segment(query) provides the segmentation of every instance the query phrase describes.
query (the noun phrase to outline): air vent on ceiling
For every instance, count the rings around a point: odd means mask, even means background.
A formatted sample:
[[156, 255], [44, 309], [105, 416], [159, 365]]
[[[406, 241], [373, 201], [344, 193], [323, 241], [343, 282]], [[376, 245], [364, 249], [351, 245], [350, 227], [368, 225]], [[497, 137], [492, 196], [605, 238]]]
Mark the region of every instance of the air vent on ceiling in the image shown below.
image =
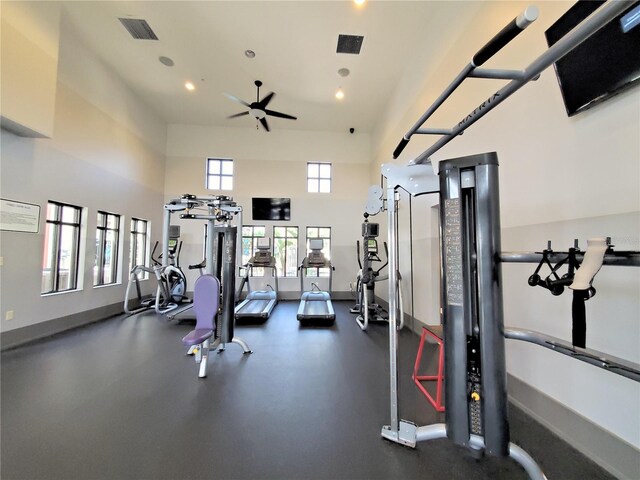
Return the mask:
[[339, 34], [336, 53], [359, 54], [361, 49], [364, 37], [363, 36]]
[[141, 19], [123, 18], [119, 18], [120, 21], [134, 39], [151, 40], [158, 40], [158, 38], [145, 19]]

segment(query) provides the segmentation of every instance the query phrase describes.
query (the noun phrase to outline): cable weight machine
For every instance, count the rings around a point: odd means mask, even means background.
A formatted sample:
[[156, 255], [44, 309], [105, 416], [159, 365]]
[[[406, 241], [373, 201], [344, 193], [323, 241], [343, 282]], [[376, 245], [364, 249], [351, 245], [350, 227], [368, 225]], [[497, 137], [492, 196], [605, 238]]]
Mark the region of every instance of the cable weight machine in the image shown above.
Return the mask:
[[[472, 60], [403, 137], [393, 154], [394, 159], [399, 156], [414, 134], [433, 134], [443, 136], [406, 166], [383, 164], [382, 174], [386, 181], [389, 246], [390, 425], [382, 427], [382, 437], [413, 448], [420, 441], [447, 437], [456, 444], [477, 451], [486, 451], [497, 456], [509, 456], [523, 467], [531, 479], [547, 479], [537, 463], [521, 448], [509, 441], [504, 337], [536, 343], [596, 365], [599, 352], [582, 352], [574, 347], [556, 350], [550, 337], [545, 338], [532, 332], [505, 333], [502, 294], [501, 261], [509, 261], [501, 252], [497, 153], [493, 152], [457, 158], [440, 162], [436, 173], [429, 161], [433, 154], [528, 82], [537, 79], [542, 71], [557, 61], [634, 3], [625, 0], [606, 3], [522, 71], [478, 68], [507, 44], [537, 18], [537, 9], [531, 6], [511, 22], [474, 56]], [[445, 346], [445, 424], [418, 426], [399, 417], [397, 352], [398, 347], [396, 297], [398, 263], [397, 218], [398, 189], [403, 189], [413, 196], [438, 193], [440, 209], [441, 283], [441, 306]], [[511, 80], [451, 129], [426, 129], [421, 126], [465, 79], [472, 77]], [[631, 378], [640, 374], [640, 366], [618, 363], [618, 372]], [[600, 357], [600, 366], [615, 363], [618, 359]]]
[[[237, 249], [238, 236], [237, 232], [238, 227], [231, 224], [232, 219], [237, 216], [237, 224], [242, 226], [242, 207], [237, 205], [231, 197], [220, 195], [216, 196], [198, 197], [194, 195], [186, 194], [179, 198], [171, 200], [164, 207], [163, 240], [163, 262], [169, 257], [165, 251], [169, 247], [167, 242], [171, 225], [171, 215], [176, 212], [185, 212], [180, 214], [181, 219], [206, 220], [207, 230], [205, 252], [204, 273], [215, 276], [220, 282], [221, 288], [220, 312], [216, 324], [215, 342], [211, 345], [211, 350], [225, 351], [225, 343], [237, 343], [246, 355], [252, 351], [243, 339], [234, 336], [235, 317], [234, 312], [235, 301], [236, 265], [239, 249]], [[193, 213], [193, 209], [206, 209], [206, 213]]]

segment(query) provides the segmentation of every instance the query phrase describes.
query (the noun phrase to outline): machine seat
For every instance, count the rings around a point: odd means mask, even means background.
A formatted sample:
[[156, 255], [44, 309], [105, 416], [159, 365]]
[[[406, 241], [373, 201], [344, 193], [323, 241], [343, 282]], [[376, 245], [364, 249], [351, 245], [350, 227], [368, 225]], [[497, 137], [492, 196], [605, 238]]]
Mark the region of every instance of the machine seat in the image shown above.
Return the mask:
[[202, 343], [213, 335], [214, 331], [211, 329], [194, 329], [182, 339], [183, 345], [190, 346], [197, 345]]

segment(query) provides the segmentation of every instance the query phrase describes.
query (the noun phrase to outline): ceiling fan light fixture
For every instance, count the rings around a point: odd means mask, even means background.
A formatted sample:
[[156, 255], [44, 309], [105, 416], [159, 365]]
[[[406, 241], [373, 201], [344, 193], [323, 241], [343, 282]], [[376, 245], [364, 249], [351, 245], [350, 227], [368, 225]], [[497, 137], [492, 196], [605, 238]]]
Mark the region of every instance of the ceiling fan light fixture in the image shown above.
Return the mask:
[[339, 76], [343, 77], [347, 77], [350, 73], [350, 70], [347, 68], [340, 68], [337, 72]]
[[345, 95], [343, 90], [340, 88], [336, 91], [335, 96], [335, 97], [337, 100], [341, 100], [343, 99]]
[[250, 114], [257, 119], [261, 119], [265, 117], [266, 115], [265, 111], [260, 109], [254, 108], [253, 108], [249, 110], [249, 112]]

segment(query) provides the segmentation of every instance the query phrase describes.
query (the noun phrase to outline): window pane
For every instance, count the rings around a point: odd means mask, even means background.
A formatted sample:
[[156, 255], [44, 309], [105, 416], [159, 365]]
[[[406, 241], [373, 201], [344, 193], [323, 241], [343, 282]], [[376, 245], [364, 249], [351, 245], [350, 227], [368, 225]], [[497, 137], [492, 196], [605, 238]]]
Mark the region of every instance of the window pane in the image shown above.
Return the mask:
[[144, 235], [138, 234], [136, 242], [136, 249], [135, 258], [136, 260], [135, 265], [146, 265], [146, 247], [145, 240], [146, 240]]
[[103, 213], [99, 212], [97, 215], [97, 226], [100, 227], [104, 227], [105, 225], [105, 219], [106, 215]]
[[298, 228], [296, 227], [291, 227], [287, 228], [287, 236], [291, 238], [297, 238], [298, 236]]
[[104, 268], [103, 283], [105, 284], [114, 283], [116, 279], [117, 253], [117, 231], [107, 231], [105, 237], [104, 260]]
[[233, 177], [229, 176], [222, 176], [221, 179], [221, 184], [220, 189], [225, 190], [232, 190], [233, 186]]
[[286, 231], [285, 227], [274, 227], [274, 237], [284, 237], [285, 235], [285, 231]]
[[[331, 234], [331, 229], [326, 227], [319, 227], [317, 235], [321, 238], [330, 238]], [[325, 244], [327, 243], [326, 241]]]
[[220, 188], [220, 177], [218, 176], [209, 176], [208, 178], [207, 189], [215, 190], [219, 190]]
[[55, 220], [57, 219], [56, 215], [59, 207], [57, 205], [50, 203], [48, 203], [47, 208], [47, 220]]
[[316, 227], [307, 227], [307, 238], [316, 238], [318, 235], [318, 228]]
[[250, 258], [252, 254], [252, 238], [250, 237], [248, 238], [242, 238], [242, 264], [246, 264]]
[[60, 249], [60, 262], [58, 268], [59, 279], [58, 290], [66, 290], [75, 288], [76, 265], [77, 257], [77, 241], [78, 227], [64, 225], [61, 226]]
[[308, 179], [308, 192], [317, 192], [319, 191], [318, 180], [316, 179]]
[[307, 177], [316, 177], [316, 179], [319, 175], [319, 165], [316, 163], [309, 163], [308, 162]]
[[224, 175], [232, 175], [233, 173], [233, 162], [231, 161], [223, 161], [222, 164], [222, 172], [220, 172]]
[[[56, 255], [55, 234], [58, 226], [47, 223], [45, 231], [45, 246], [43, 258], [43, 265], [41, 289], [41, 293], [47, 293], [53, 291], [54, 287], [54, 264]], [[50, 204], [48, 210], [51, 206]]]
[[63, 222], [74, 223], [78, 223], [78, 209], [74, 207], [66, 206], [65, 205], [62, 209], [62, 220]]
[[244, 237], [251, 236], [252, 234], [252, 227], [250, 226], [243, 226], [242, 229], [242, 236]]
[[214, 174], [220, 174], [220, 168], [221, 170], [220, 162], [219, 160], [209, 159], [209, 163], [208, 172], [207, 172], [209, 175]]
[[320, 164], [319, 167], [319, 177], [327, 179], [331, 178], [331, 164]]
[[321, 179], [320, 181], [319, 188], [319, 192], [324, 193], [329, 193], [330, 191], [330, 180], [326, 179]]
[[289, 276], [293, 277], [297, 276], [297, 240], [287, 240], [286, 245], [286, 269], [285, 276]]
[[119, 216], [117, 215], [108, 215], [107, 218], [107, 228], [113, 229], [117, 229], [119, 226]]
[[266, 230], [265, 226], [256, 226], [258, 227], [254, 227], [254, 236], [259, 237], [264, 237], [265, 235]]

